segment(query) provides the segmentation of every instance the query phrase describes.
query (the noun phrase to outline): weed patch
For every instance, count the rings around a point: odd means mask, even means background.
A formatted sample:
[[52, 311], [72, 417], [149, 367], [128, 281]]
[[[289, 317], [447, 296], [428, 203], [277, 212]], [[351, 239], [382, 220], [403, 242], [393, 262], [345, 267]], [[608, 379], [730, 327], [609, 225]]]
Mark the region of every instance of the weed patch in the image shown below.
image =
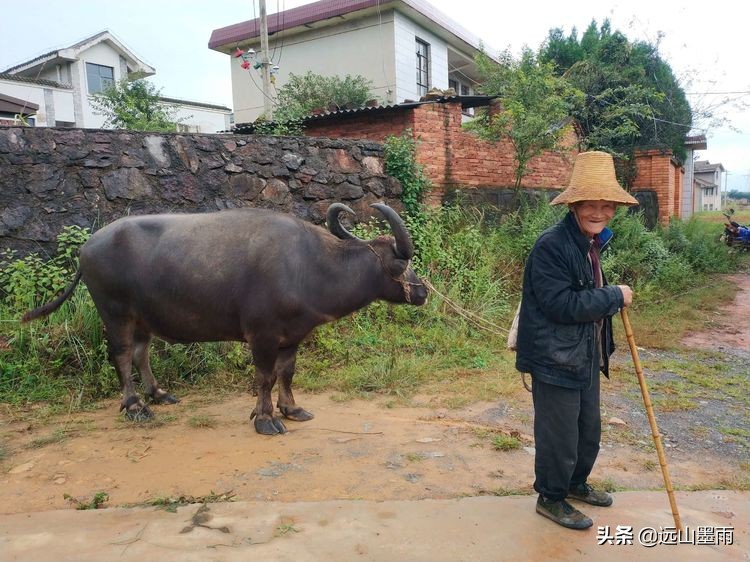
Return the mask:
[[214, 428], [217, 424], [217, 420], [213, 416], [205, 415], [196, 415], [188, 418], [187, 422], [190, 427], [197, 428]]
[[496, 435], [491, 438], [491, 442], [492, 446], [495, 450], [502, 451], [509, 451], [519, 449], [522, 445], [520, 440], [515, 437], [503, 435]]
[[181, 495], [179, 496], [159, 496], [136, 505], [129, 505], [125, 507], [147, 506], [151, 506], [159, 508], [169, 512], [176, 512], [178, 507], [194, 504], [204, 504], [228, 502], [234, 501], [235, 494], [231, 491], [218, 494], [212, 491], [208, 495], [202, 496]]
[[63, 497], [65, 499], [78, 510], [84, 510], [99, 509], [103, 507], [105, 503], [109, 501], [109, 495], [105, 492], [102, 491], [98, 492], [88, 501], [84, 500], [83, 501], [68, 494], [64, 494]]

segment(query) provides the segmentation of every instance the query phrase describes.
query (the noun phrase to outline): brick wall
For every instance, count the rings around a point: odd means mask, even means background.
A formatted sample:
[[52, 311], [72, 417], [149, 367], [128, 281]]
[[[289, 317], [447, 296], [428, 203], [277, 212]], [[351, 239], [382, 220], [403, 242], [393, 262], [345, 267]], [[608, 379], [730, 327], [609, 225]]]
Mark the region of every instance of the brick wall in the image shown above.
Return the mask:
[[325, 119], [308, 121], [305, 125], [305, 135], [313, 137], [344, 138], [354, 138], [381, 141], [392, 135], [397, 136], [402, 134], [405, 129], [413, 128], [413, 112], [407, 109], [394, 111], [386, 116], [376, 111], [370, 112], [365, 111], [349, 115], [343, 113], [339, 119]]
[[[509, 140], [491, 143], [463, 130], [460, 102], [441, 103], [428, 103], [405, 109], [367, 111], [307, 122], [305, 134], [312, 136], [349, 137], [382, 140], [391, 135], [400, 135], [406, 128], [411, 128], [414, 135], [418, 139], [417, 162], [422, 165], [433, 186], [433, 191], [429, 199], [437, 203], [448, 188], [512, 188], [515, 183], [515, 163], [514, 152]], [[577, 137], [572, 128], [565, 133], [564, 148], [559, 153], [547, 152], [531, 160], [522, 184], [523, 188], [561, 189], [568, 183], [577, 149]]]
[[684, 168], [673, 159], [671, 152], [664, 152], [660, 150], [649, 150], [636, 153], [636, 176], [631, 189], [635, 192], [642, 190], [653, 190], [657, 195], [659, 210], [658, 216], [660, 224], [665, 225], [669, 224], [670, 217], [675, 216], [679, 217], [682, 194], [682, 186], [684, 174]]

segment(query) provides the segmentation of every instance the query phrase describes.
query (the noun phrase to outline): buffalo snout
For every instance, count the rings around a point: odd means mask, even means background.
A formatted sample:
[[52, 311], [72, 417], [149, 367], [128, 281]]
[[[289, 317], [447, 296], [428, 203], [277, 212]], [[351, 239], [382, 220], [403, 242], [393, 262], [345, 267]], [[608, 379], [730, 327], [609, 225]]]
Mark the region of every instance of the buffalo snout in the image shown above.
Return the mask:
[[428, 290], [424, 283], [416, 274], [413, 270], [409, 269], [406, 277], [410, 291], [408, 302], [413, 305], [420, 306], [426, 302], [428, 294]]

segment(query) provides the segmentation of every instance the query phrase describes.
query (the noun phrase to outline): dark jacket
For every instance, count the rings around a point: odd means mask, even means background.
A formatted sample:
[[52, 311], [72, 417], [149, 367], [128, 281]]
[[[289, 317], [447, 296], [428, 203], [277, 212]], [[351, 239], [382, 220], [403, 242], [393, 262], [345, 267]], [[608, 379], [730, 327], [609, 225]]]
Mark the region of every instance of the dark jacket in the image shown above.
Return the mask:
[[[601, 357], [604, 374], [608, 376], [609, 357], [614, 350], [611, 318], [624, 304], [622, 292], [614, 286], [595, 287], [591, 264], [588, 258], [591, 241], [581, 233], [574, 215], [570, 211], [562, 221], [544, 232], [538, 239], [527, 260], [524, 275], [522, 300], [518, 328], [516, 367], [519, 371], [528, 373], [546, 383], [574, 389], [583, 389], [589, 386], [593, 376], [598, 376]], [[596, 349], [596, 323], [603, 319], [601, 334], [601, 350]]]

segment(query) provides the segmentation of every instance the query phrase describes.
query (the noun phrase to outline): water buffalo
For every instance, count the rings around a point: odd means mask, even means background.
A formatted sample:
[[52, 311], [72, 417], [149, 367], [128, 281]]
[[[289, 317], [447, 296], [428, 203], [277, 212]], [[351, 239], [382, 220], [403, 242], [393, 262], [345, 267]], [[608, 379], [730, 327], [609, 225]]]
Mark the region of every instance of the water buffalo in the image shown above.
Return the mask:
[[154, 403], [174, 403], [178, 400], [160, 388], [150, 368], [149, 347], [153, 335], [170, 342], [245, 341], [250, 344], [257, 372], [258, 396], [251, 418], [258, 433], [271, 435], [287, 431], [282, 421], [275, 416], [270, 392], [278, 378], [278, 408], [284, 417], [297, 421], [308, 421], [313, 415], [295, 403], [291, 387], [299, 344], [316, 326], [341, 318], [379, 299], [395, 303], [424, 304], [428, 291], [409, 264], [415, 249], [405, 224], [395, 211], [383, 203], [372, 204], [388, 221], [394, 236], [365, 241], [355, 237], [339, 223], [339, 213], [353, 211], [341, 203], [330, 205], [327, 215], [329, 231], [292, 216], [264, 209], [243, 209], [201, 214], [168, 214], [123, 217], [98, 231], [80, 248], [80, 267], [71, 285], [56, 299], [23, 315], [23, 322], [47, 315], [57, 309], [71, 294], [82, 277], [106, 328], [109, 355], [121, 382], [123, 395], [121, 407], [132, 420], [154, 416], [135, 391], [131, 370], [134, 364], [145, 386], [145, 393]]

